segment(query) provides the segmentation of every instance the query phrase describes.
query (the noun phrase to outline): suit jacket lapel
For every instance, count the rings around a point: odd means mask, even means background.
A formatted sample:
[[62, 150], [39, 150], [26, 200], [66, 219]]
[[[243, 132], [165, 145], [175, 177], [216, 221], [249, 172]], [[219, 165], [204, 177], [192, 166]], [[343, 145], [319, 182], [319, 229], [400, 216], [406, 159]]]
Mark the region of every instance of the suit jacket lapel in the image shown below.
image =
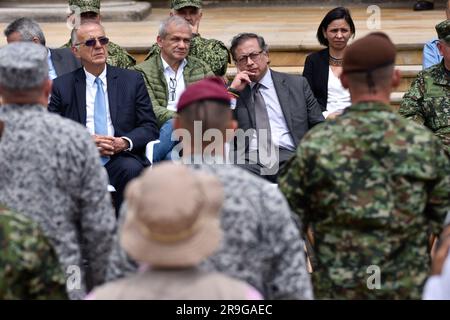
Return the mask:
[[61, 75], [63, 72], [62, 58], [60, 54], [55, 50], [49, 49], [51, 53], [51, 60], [57, 76]]
[[85, 126], [86, 126], [86, 76], [83, 68], [79, 68], [75, 74], [75, 91], [78, 111], [79, 117], [79, 122]]
[[107, 76], [106, 74], [107, 82], [107, 91], [108, 95], [109, 109], [113, 126], [114, 127], [116, 127], [117, 114], [118, 110], [117, 103], [117, 96], [118, 92], [117, 87], [117, 81], [118, 83], [117, 75], [114, 69], [108, 65], [107, 66]]
[[287, 126], [291, 133], [294, 132], [292, 125], [292, 121], [291, 112], [294, 107], [296, 106], [292, 106], [290, 101], [290, 91], [286, 82], [286, 80], [282, 75], [275, 71], [271, 70], [271, 73], [274, 85], [281, 107], [284, 116], [286, 121]]

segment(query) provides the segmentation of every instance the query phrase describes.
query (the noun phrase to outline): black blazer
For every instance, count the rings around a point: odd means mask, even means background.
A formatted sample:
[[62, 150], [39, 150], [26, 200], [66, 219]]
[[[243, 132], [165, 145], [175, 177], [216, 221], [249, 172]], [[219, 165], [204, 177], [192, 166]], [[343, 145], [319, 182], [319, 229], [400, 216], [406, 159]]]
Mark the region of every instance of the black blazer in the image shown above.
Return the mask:
[[[295, 146], [298, 146], [301, 139], [306, 132], [315, 125], [325, 120], [321, 112], [320, 106], [317, 102], [306, 79], [300, 76], [281, 73], [271, 70], [272, 77], [275, 88], [287, 126], [293, 138]], [[234, 111], [234, 115], [240, 129], [247, 130], [256, 128], [254, 104], [253, 106], [251, 99], [251, 89], [249, 84], [241, 93], [236, 102], [236, 107]]]
[[56, 73], [58, 77], [62, 75], [73, 71], [81, 67], [80, 60], [75, 57], [70, 48], [59, 48], [57, 49], [49, 49], [51, 53], [51, 60], [55, 69]]
[[[134, 154], [137, 159], [146, 165], [145, 152], [146, 143], [159, 138], [159, 130], [157, 126], [156, 119], [148, 93], [143, 79], [141, 74], [135, 71], [115, 67], [107, 65], [107, 88], [110, 114], [116, 137], [124, 136], [130, 139], [133, 143], [133, 148], [130, 154]], [[54, 78], [50, 104], [49, 102], [48, 110], [59, 114], [64, 117], [71, 119], [85, 126], [86, 124], [86, 77], [83, 67], [76, 70], [55, 79]]]
[[327, 48], [311, 54], [306, 57], [304, 68], [303, 75], [307, 80], [315, 97], [320, 105], [322, 112], [326, 110], [328, 94], [329, 61], [329, 49]]

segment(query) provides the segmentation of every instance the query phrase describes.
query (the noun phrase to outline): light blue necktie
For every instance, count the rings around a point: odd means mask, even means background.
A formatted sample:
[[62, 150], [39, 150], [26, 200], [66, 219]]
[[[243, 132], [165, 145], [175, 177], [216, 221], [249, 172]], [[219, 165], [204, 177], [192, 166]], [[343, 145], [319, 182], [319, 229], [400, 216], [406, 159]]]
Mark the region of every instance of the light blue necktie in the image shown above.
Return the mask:
[[[95, 134], [102, 135], [108, 135], [107, 124], [107, 117], [105, 97], [103, 89], [102, 80], [98, 77], [94, 80], [97, 85], [97, 90], [94, 103], [94, 128]], [[102, 164], [105, 165], [109, 160], [109, 156], [102, 156], [101, 159]]]

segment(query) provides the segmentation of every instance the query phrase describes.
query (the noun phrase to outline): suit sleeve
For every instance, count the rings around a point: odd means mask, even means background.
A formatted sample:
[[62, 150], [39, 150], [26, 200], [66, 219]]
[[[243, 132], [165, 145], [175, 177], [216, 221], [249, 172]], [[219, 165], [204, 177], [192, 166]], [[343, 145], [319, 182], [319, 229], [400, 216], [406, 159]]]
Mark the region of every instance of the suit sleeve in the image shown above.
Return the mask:
[[303, 88], [305, 99], [308, 117], [308, 124], [309, 128], [313, 127], [317, 124], [322, 122], [326, 119], [323, 117], [320, 104], [317, 101], [309, 85], [307, 80], [303, 78]]
[[131, 88], [136, 90], [135, 103], [136, 121], [136, 125], [135, 129], [125, 135], [125, 136], [133, 141], [133, 150], [139, 153], [143, 150], [148, 142], [158, 139], [159, 135], [159, 131], [154, 111], [153, 110], [152, 103], [149, 96], [142, 76], [140, 73], [136, 73], [135, 88]]
[[58, 82], [53, 81], [53, 84], [51, 93], [50, 100], [48, 107], [48, 111], [62, 115], [63, 114], [62, 105], [61, 93], [60, 92]]

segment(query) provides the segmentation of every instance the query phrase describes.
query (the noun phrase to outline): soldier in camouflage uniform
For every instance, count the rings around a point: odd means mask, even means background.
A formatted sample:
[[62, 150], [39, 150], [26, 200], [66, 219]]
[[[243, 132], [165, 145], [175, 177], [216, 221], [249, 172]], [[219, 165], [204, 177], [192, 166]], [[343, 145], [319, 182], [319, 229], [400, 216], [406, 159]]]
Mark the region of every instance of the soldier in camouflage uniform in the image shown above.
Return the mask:
[[442, 62], [420, 72], [408, 91], [403, 98], [399, 111], [400, 114], [425, 126], [435, 133], [435, 135], [441, 139], [445, 149], [450, 155], [450, 20], [446, 20], [436, 25], [436, 30], [439, 38], [438, 47], [443, 57]]
[[[202, 0], [172, 0], [171, 5], [171, 11], [170, 15], [177, 15], [186, 19], [192, 27], [193, 31], [193, 37], [191, 40], [189, 56], [203, 60], [211, 69], [216, 76], [225, 76], [228, 64], [230, 61], [229, 53], [225, 45], [220, 40], [202, 38], [198, 32], [199, 25], [202, 15]], [[156, 42], [150, 49], [150, 51], [145, 60], [147, 60], [153, 56], [160, 54], [160, 49]]]
[[[100, 0], [69, 0], [69, 4], [71, 12], [71, 15], [67, 18], [72, 21], [75, 21], [74, 15], [80, 13], [80, 23], [87, 21], [95, 21], [99, 24], [101, 22], [100, 15]], [[109, 40], [108, 47], [108, 54], [107, 63], [110, 65], [122, 68], [128, 68], [134, 66], [136, 62], [135, 58], [129, 54], [123, 49], [118, 45], [110, 41]], [[61, 47], [65, 47], [70, 48], [72, 45], [70, 40]]]
[[426, 129], [396, 114], [389, 105], [391, 90], [401, 82], [399, 72], [394, 69], [396, 50], [390, 39], [384, 33], [372, 33], [348, 46], [343, 63], [342, 85], [350, 90], [353, 105], [339, 117], [316, 126], [305, 135], [299, 146], [296, 154], [282, 170], [280, 181], [280, 188], [288, 200], [292, 209], [299, 214], [305, 226], [311, 225], [315, 236], [314, 250], [317, 258], [317, 266], [312, 275], [316, 298], [351, 299], [388, 299], [405, 298], [420, 299], [423, 285], [428, 275], [430, 259], [427, 251], [429, 230], [436, 235], [441, 232], [444, 219], [450, 207], [450, 164], [437, 138]]
[[67, 299], [64, 274], [53, 248], [36, 224], [22, 215], [11, 211], [0, 204], [0, 246], [1, 250], [0, 259], [0, 299]]

